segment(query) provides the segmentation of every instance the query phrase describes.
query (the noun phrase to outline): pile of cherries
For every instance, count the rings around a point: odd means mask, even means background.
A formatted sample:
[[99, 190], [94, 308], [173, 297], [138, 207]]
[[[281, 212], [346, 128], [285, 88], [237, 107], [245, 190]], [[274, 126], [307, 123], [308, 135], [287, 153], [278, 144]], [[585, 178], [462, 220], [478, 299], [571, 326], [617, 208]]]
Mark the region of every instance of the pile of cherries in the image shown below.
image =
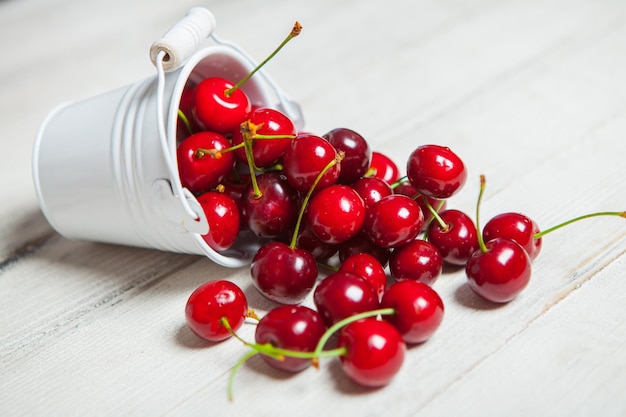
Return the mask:
[[[218, 252], [233, 246], [241, 232], [255, 235], [261, 245], [251, 264], [250, 273], [255, 289], [278, 305], [260, 319], [250, 310], [244, 292], [231, 281], [213, 280], [196, 289], [186, 304], [186, 320], [193, 333], [214, 343], [235, 336], [246, 321], [258, 320], [254, 343], [242, 341], [250, 350], [234, 368], [233, 373], [246, 359], [258, 354], [271, 366], [294, 373], [317, 364], [321, 358], [338, 357], [347, 376], [363, 386], [385, 386], [401, 368], [407, 344], [420, 344], [429, 339], [441, 324], [445, 305], [432, 285], [442, 273], [444, 264], [465, 267], [469, 285], [479, 296], [499, 304], [513, 299], [530, 283], [531, 261], [539, 255], [544, 234], [568, 223], [541, 232], [534, 221], [520, 213], [504, 213], [490, 220], [481, 231], [477, 216], [485, 182], [482, 176], [475, 221], [467, 213], [447, 207], [447, 200], [461, 190], [467, 179], [467, 170], [461, 158], [447, 147], [431, 144], [417, 146], [406, 159], [406, 177], [389, 157], [372, 150], [362, 135], [348, 128], [338, 128], [321, 135], [297, 131], [292, 121], [278, 110], [253, 104], [240, 86], [225, 79], [212, 76], [186, 89], [180, 104], [178, 163], [181, 183], [196, 195], [210, 226], [203, 240]], [[315, 309], [301, 304], [311, 293]], [[594, 213], [571, 221], [597, 215], [615, 214], [624, 217], [623, 213]], [[320, 274], [319, 267], [328, 268], [329, 274]], [[297, 23], [290, 37], [300, 32]]]

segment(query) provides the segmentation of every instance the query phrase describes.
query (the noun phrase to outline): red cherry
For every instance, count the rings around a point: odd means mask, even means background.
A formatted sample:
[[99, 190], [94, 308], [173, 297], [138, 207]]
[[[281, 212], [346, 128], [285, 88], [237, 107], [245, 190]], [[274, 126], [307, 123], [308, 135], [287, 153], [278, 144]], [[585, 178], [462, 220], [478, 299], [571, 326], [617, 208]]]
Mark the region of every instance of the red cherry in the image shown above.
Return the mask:
[[289, 184], [285, 176], [276, 171], [262, 173], [256, 176], [256, 183], [262, 195], [256, 196], [252, 182], [243, 194], [241, 203], [247, 225], [251, 231], [259, 237], [266, 238], [278, 238], [292, 230], [296, 222], [298, 214], [299, 202], [297, 193]]
[[327, 243], [321, 240], [311, 229], [307, 224], [304, 224], [299, 231], [295, 246], [309, 252], [319, 261], [323, 261], [327, 260], [337, 253], [338, 246], [333, 244]]
[[379, 305], [379, 300], [378, 295], [371, 284], [364, 278], [353, 273], [343, 272], [335, 272], [327, 277], [318, 284], [313, 293], [313, 300], [317, 310], [323, 318], [326, 325], [329, 327], [341, 320], [355, 314], [377, 309]]
[[466, 267], [466, 273], [470, 287], [478, 294], [489, 301], [500, 303], [505, 303], [515, 298], [528, 284], [531, 276], [531, 261], [526, 251], [516, 242], [502, 238], [497, 238], [486, 243], [485, 249], [475, 251], [468, 261]]
[[223, 251], [231, 247], [234, 243], [239, 233], [240, 223], [239, 210], [235, 201], [227, 195], [217, 192], [208, 192], [199, 196], [197, 199], [201, 206], [209, 224], [209, 232], [201, 236], [209, 246], [217, 251]]
[[349, 187], [344, 185], [331, 185], [314, 194], [309, 203], [306, 212], [307, 223], [314, 233], [321, 241], [332, 244], [336, 244], [344, 242], [355, 236], [361, 230], [365, 217], [365, 209], [363, 201], [356, 191]]
[[248, 303], [244, 293], [236, 284], [225, 280], [217, 280], [205, 283], [196, 289], [190, 296], [186, 304], [185, 311], [186, 320], [189, 327], [196, 335], [208, 341], [217, 342], [229, 338], [231, 334], [221, 321], [224, 317], [235, 332], [242, 326], [246, 318], [248, 310]]
[[372, 176], [383, 180], [390, 184], [396, 181], [400, 178], [400, 172], [398, 167], [393, 160], [381, 152], [373, 151], [369, 170], [370, 170]]
[[392, 277], [397, 281], [409, 280], [418, 281], [428, 285], [432, 285], [442, 273], [443, 265], [443, 259], [438, 249], [430, 242], [419, 239], [417, 239], [401, 247], [394, 249], [390, 257], [389, 267]]
[[214, 150], [218, 151], [230, 147], [230, 142], [223, 136], [217, 133], [209, 132], [200, 132], [188, 137], [180, 143], [177, 149], [177, 157], [180, 179], [183, 186], [195, 193], [199, 193], [204, 192], [216, 187], [224, 177], [232, 171], [234, 164], [234, 157], [230, 152], [221, 154], [217, 156], [212, 155], [201, 150]]
[[[276, 110], [269, 108], [256, 108], [249, 114], [248, 119], [256, 128], [256, 134], [260, 135], [275, 136], [296, 136], [296, 130], [292, 121], [284, 114]], [[275, 164], [282, 157], [292, 140], [289, 138], [279, 138], [277, 139], [253, 139], [252, 146], [252, 150], [253, 160], [256, 167], [268, 167]], [[232, 144], [237, 145], [243, 143], [243, 136], [238, 125], [232, 133]], [[240, 161], [247, 163], [247, 159], [244, 148], [235, 150], [235, 154]]]
[[415, 197], [421, 195], [410, 183], [406, 182], [397, 186], [392, 190], [396, 194], [402, 194], [412, 198], [418, 203], [424, 215], [424, 226], [422, 230], [426, 228], [433, 218], [433, 215], [423, 197], [426, 197], [428, 204], [438, 212], [445, 210], [447, 206], [447, 201], [426, 196], [420, 197]]
[[307, 251], [291, 247], [284, 243], [275, 241], [267, 243], [260, 248], [254, 257], [251, 266], [251, 275], [253, 283], [259, 292], [269, 299], [284, 304], [298, 304], [307, 296], [314, 287], [318, 274], [316, 259]]
[[407, 176], [412, 186], [424, 195], [441, 199], [449, 198], [457, 192], [464, 184], [467, 178], [467, 171], [462, 160], [453, 152], [449, 148], [437, 145], [424, 145], [415, 149], [409, 157], [407, 164]]
[[390, 315], [383, 315], [382, 318], [392, 324], [401, 334], [405, 342], [411, 344], [422, 343], [429, 339], [439, 327], [443, 319], [444, 313], [444, 304], [438, 293], [426, 284], [416, 281], [401, 281], [391, 285], [386, 292], [381, 302], [381, 308], [393, 308], [397, 313]]
[[204, 131], [212, 131], [224, 134], [229, 134], [239, 126], [247, 117], [251, 110], [251, 103], [248, 97], [243, 90], [238, 88], [227, 94], [235, 85], [224, 78], [216, 77], [209, 77], [200, 82], [195, 89], [193, 104], [193, 114], [196, 121]]
[[384, 294], [387, 282], [387, 277], [384, 269], [378, 259], [371, 255], [366, 253], [358, 253], [349, 257], [342, 262], [339, 268], [339, 272], [346, 272], [361, 276], [367, 280], [372, 286], [380, 298]]
[[[313, 352], [325, 331], [325, 325], [320, 315], [313, 309], [303, 306], [284, 305], [273, 309], [263, 316], [257, 325], [255, 335], [255, 341], [260, 344], [269, 344], [278, 348], [300, 352]], [[311, 364], [311, 360], [286, 356], [282, 361], [266, 355], [260, 355], [266, 363], [278, 369], [291, 372], [298, 372], [305, 369]]]
[[402, 246], [416, 238], [420, 231], [424, 221], [424, 217], [422, 211], [417, 203], [410, 198], [403, 195], [393, 194], [383, 198], [372, 206], [367, 210], [364, 223], [363, 228], [369, 239], [377, 245], [383, 247], [390, 248]]
[[341, 169], [339, 181], [344, 184], [348, 184], [354, 182], [365, 174], [370, 166], [371, 158], [371, 151], [367, 142], [360, 134], [350, 129], [344, 128], [336, 128], [325, 134], [323, 138], [329, 141], [334, 147], [338, 151], [344, 152], [344, 157], [341, 163]]
[[527, 252], [532, 262], [538, 255], [542, 246], [542, 238], [535, 239], [534, 235], [540, 232], [539, 228], [536, 222], [523, 214], [510, 212], [500, 214], [494, 217], [485, 224], [482, 232], [484, 241], [489, 241], [499, 237], [515, 241], [523, 247]]
[[[284, 155], [282, 161], [284, 167], [283, 171], [292, 187], [298, 191], [304, 193], [308, 192], [314, 183], [318, 175], [329, 163], [337, 158], [337, 152], [333, 146], [326, 140], [318, 136], [307, 134], [300, 134], [291, 142]], [[316, 186], [316, 190], [318, 191], [335, 183], [339, 177], [340, 171], [340, 164], [336, 164], [326, 172]]]
[[471, 218], [466, 214], [458, 210], [450, 209], [440, 212], [439, 214], [446, 227], [444, 227], [436, 221], [431, 222], [427, 230], [427, 240], [437, 248], [443, 257], [444, 262], [453, 265], [465, 265], [470, 256], [479, 248], [478, 237], [475, 224]]
[[366, 209], [386, 196], [393, 194], [393, 191], [390, 185], [385, 181], [381, 179], [373, 177], [364, 177], [359, 179], [352, 184], [352, 188], [360, 195], [364, 202]]
[[339, 358], [343, 370], [350, 379], [361, 385], [369, 387], [380, 387], [388, 384], [399, 371], [403, 363], [406, 350], [406, 345], [395, 327], [385, 321], [369, 318], [348, 324], [339, 335], [338, 346], [346, 349], [346, 353]]
[[372, 242], [362, 230], [359, 234], [347, 241], [339, 245], [338, 252], [339, 259], [341, 263], [345, 262], [350, 256], [361, 253], [366, 253], [376, 258], [384, 268], [388, 265], [391, 249], [381, 247]]

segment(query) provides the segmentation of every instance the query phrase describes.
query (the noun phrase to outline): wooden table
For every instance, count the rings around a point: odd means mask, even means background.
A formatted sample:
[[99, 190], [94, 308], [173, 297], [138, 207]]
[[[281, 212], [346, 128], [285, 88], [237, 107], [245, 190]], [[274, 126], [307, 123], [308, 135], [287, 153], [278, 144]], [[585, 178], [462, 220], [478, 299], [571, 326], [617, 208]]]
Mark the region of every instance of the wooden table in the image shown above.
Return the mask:
[[[0, 416], [93, 416], [97, 415], [210, 416], [356, 415], [361, 416], [626, 416], [626, 278], [626, 221], [615, 217], [594, 218], [546, 236], [528, 288], [515, 301], [496, 307], [477, 298], [468, 288], [463, 269], [450, 269], [433, 285], [447, 306], [444, 322], [431, 341], [410, 348], [400, 373], [387, 388], [372, 390], [357, 387], [343, 376], [336, 360], [323, 361], [320, 369], [289, 376], [268, 369], [258, 357], [242, 367], [235, 380], [235, 401], [226, 400], [228, 372], [246, 350], [233, 339], [213, 346], [196, 339], [186, 327], [183, 311], [188, 295], [203, 282], [227, 278], [241, 286], [260, 315], [273, 306], [251, 286], [248, 268], [227, 269], [200, 256], [64, 239], [51, 228], [39, 209], [31, 174], [31, 149], [37, 129], [48, 112], [59, 103], [91, 97], [156, 74], [148, 58], [148, 46], [197, 2], [186, 0], [166, 3], [141, 0], [76, 1], [6, 0], [0, 3], [0, 35], [3, 57], [0, 69], [0, 190]], [[321, 134], [337, 126], [349, 127], [365, 135], [374, 150], [384, 151], [403, 169], [408, 153], [421, 143], [448, 145], [465, 160], [470, 174], [467, 186], [448, 203], [473, 215], [481, 173], [488, 181], [480, 218], [486, 219], [503, 211], [520, 211], [534, 218], [543, 229], [584, 213], [626, 209], [626, 2], [612, 0], [322, 1], [224, 2], [200, 2], [217, 16], [217, 34], [236, 43], [260, 60], [283, 38], [296, 19], [305, 29], [265, 69], [303, 108], [309, 131]], [[251, 339], [255, 326], [246, 324], [241, 335]]]

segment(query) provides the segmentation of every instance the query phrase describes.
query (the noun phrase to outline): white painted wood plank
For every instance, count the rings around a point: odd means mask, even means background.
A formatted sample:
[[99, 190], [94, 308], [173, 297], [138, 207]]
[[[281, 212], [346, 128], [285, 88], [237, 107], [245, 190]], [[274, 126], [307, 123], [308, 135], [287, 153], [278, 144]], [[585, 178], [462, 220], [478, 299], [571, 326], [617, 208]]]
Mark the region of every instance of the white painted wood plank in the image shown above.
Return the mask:
[[[612, 415], [623, 415], [624, 353], [621, 294], [626, 228], [618, 219], [596, 219], [545, 238], [543, 253], [535, 264], [533, 282], [521, 298], [496, 310], [477, 299], [465, 285], [462, 271], [451, 271], [434, 285], [446, 302], [446, 321], [433, 340], [411, 350], [401, 374], [388, 388], [372, 391], [356, 388], [344, 378], [334, 361], [324, 362], [322, 369], [286, 378], [254, 360], [237, 375], [234, 404], [226, 402], [226, 374], [242, 352], [235, 341], [211, 346], [199, 342], [185, 327], [181, 309], [194, 287], [209, 279], [230, 278], [245, 288], [253, 306], [262, 312], [272, 306], [252, 289], [246, 269], [228, 271], [202, 258], [66, 240], [54, 235], [39, 212], [30, 181], [30, 140], [46, 112], [60, 101], [90, 96], [152, 75], [146, 47], [192, 4], [183, 2], [156, 6], [141, 0], [97, 2], [30, 1], [0, 3], [0, 36], [5, 54], [14, 58], [0, 69], [0, 184], [5, 193], [0, 208], [0, 413], [4, 415], [347, 415], [380, 415], [392, 409], [394, 415]], [[615, 1], [415, 1], [409, 10], [403, 2], [275, 1], [270, 5], [248, 0], [240, 2], [205, 2], [217, 16], [220, 36], [236, 41], [255, 56], [261, 58], [298, 18], [306, 29], [268, 68], [274, 79], [302, 104], [311, 128], [323, 131], [342, 124], [365, 132], [374, 145], [401, 161], [412, 147], [423, 142], [447, 143], [459, 152], [470, 166], [470, 184], [451, 204], [473, 211], [479, 173], [488, 174], [488, 189], [483, 208], [484, 218], [503, 210], [524, 210], [544, 227], [588, 211], [624, 209], [623, 135], [626, 130], [626, 5]], [[508, 385], [517, 388], [513, 402], [504, 397]], [[496, 400], [476, 389], [501, 394]], [[245, 327], [244, 335], [251, 338], [252, 326]]]

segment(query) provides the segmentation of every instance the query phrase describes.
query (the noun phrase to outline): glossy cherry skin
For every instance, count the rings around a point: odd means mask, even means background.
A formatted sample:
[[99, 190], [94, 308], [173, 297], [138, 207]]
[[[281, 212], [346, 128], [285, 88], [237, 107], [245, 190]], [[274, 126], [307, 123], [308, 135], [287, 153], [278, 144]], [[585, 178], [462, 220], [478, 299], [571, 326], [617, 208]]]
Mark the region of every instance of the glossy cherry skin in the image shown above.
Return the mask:
[[443, 265], [443, 259], [438, 249], [432, 243], [419, 239], [417, 239], [401, 247], [394, 249], [390, 257], [389, 267], [392, 277], [397, 281], [409, 280], [421, 282], [428, 285], [432, 285], [442, 273]]
[[[255, 335], [255, 342], [261, 344], [270, 344], [275, 347], [300, 352], [313, 352], [326, 329], [323, 321], [319, 313], [312, 309], [301, 305], [283, 305], [273, 309], [263, 316], [257, 325]], [[264, 361], [275, 368], [290, 372], [299, 372], [310, 366], [311, 360], [286, 356], [282, 361], [266, 355], [261, 355]]]
[[[257, 126], [256, 133], [260, 135], [287, 136], [291, 135], [295, 137], [296, 131], [294, 124], [286, 115], [274, 109], [262, 107], [254, 109], [249, 115], [247, 120]], [[257, 167], [267, 167], [277, 163], [283, 155], [293, 139], [287, 138], [279, 139], [257, 139], [252, 141], [252, 151], [254, 163]], [[243, 142], [243, 136], [240, 128], [236, 128], [232, 133], [231, 141], [233, 145], [237, 145]], [[241, 161], [247, 163], [247, 159], [244, 148], [235, 150], [235, 155]]]
[[339, 259], [341, 263], [345, 262], [350, 256], [361, 253], [366, 253], [376, 258], [384, 268], [388, 265], [388, 263], [391, 251], [389, 248], [384, 248], [377, 245], [369, 239], [365, 233], [362, 230], [359, 234], [347, 241], [339, 245], [338, 252]]
[[436, 221], [431, 222], [427, 232], [428, 241], [434, 245], [442, 255], [444, 262], [453, 265], [465, 265], [470, 256], [479, 248], [478, 237], [476, 227], [473, 221], [468, 215], [461, 211], [453, 209], [448, 209], [440, 213], [440, 216], [447, 226], [446, 230]]
[[212, 131], [224, 134], [229, 134], [245, 121], [251, 110], [251, 102], [243, 90], [238, 89], [228, 96], [225, 92], [235, 85], [228, 80], [218, 77], [209, 77], [200, 82], [196, 87], [193, 99], [193, 112], [194, 118], [200, 127], [206, 131]]
[[228, 196], [222, 193], [212, 191], [200, 195], [197, 199], [201, 206], [209, 224], [209, 232], [201, 237], [213, 249], [217, 251], [223, 251], [231, 247], [237, 238], [240, 228], [240, 221], [239, 210], [236, 202]]
[[467, 171], [463, 162], [454, 152], [447, 147], [436, 145], [423, 145], [415, 149], [408, 158], [406, 172], [409, 180], [412, 186], [424, 195], [441, 199], [449, 198], [453, 195], [465, 184], [467, 177]]
[[471, 256], [466, 265], [466, 273], [470, 287], [478, 294], [487, 300], [498, 303], [504, 303], [512, 300], [528, 285], [531, 275], [531, 261], [526, 251], [516, 242], [502, 238], [497, 238], [486, 243], [487, 251], [483, 252], [478, 250]]
[[296, 248], [292, 248], [283, 242], [273, 241], [262, 246], [255, 255], [251, 264], [251, 275], [253, 283], [256, 289], [267, 298], [282, 304], [299, 304], [309, 294], [315, 285], [318, 274], [316, 259], [309, 252]]
[[346, 353], [340, 357], [341, 368], [351, 380], [366, 387], [379, 387], [387, 385], [399, 371], [404, 361], [406, 345], [401, 336], [394, 326], [385, 321], [369, 318], [348, 324], [339, 335], [338, 346], [346, 349]]
[[292, 230], [296, 222], [299, 209], [299, 198], [297, 193], [290, 185], [285, 176], [275, 171], [262, 173], [255, 177], [262, 196], [256, 198], [254, 187], [250, 183], [242, 196], [241, 204], [246, 223], [251, 231], [260, 238], [279, 238], [288, 231]]
[[382, 199], [384, 197], [385, 197], [394, 193], [390, 185], [385, 181], [379, 178], [371, 177], [363, 177], [354, 182], [351, 186], [361, 197], [363, 199], [366, 209]]
[[[282, 158], [283, 167], [283, 171], [292, 187], [298, 191], [304, 193], [308, 192], [314, 183], [317, 177], [326, 167], [329, 163], [337, 158], [337, 151], [328, 141], [318, 136], [310, 134], [299, 134], [290, 144]], [[341, 169], [340, 163], [331, 167], [322, 177], [316, 186], [316, 192], [337, 182]]]
[[243, 324], [246, 318], [248, 310], [248, 303], [244, 292], [235, 284], [226, 280], [217, 280], [205, 283], [196, 289], [189, 297], [185, 309], [185, 315], [188, 326], [196, 335], [208, 341], [217, 342], [229, 338], [232, 334], [221, 324], [221, 319], [225, 318], [233, 330], [237, 331]]
[[339, 267], [339, 272], [346, 272], [359, 275], [367, 280], [375, 290], [379, 298], [384, 294], [387, 282], [387, 277], [384, 269], [379, 260], [372, 255], [365, 253], [358, 253], [349, 257], [342, 262]]
[[[402, 183], [393, 189], [394, 194], [402, 194], [412, 198], [418, 203], [424, 215], [424, 225], [422, 229], [423, 231], [427, 226], [433, 217], [433, 215], [422, 195], [409, 183]], [[438, 212], [445, 210], [447, 206], [447, 201], [426, 196], [428, 203], [434, 209]]]
[[372, 176], [383, 180], [390, 184], [396, 181], [400, 178], [400, 172], [398, 167], [393, 160], [381, 152], [373, 151], [369, 170]]
[[320, 314], [328, 327], [341, 320], [355, 314], [377, 309], [379, 305], [379, 300], [377, 292], [367, 280], [359, 275], [353, 273], [343, 272], [335, 272], [324, 279], [318, 284], [313, 293], [313, 300], [317, 310]]
[[347, 186], [335, 184], [325, 188], [313, 195], [308, 204], [306, 211], [307, 223], [315, 234], [321, 241], [332, 244], [338, 244], [346, 241], [353, 237], [360, 231], [364, 221], [366, 213], [364, 203], [362, 199], [355, 190]]
[[392, 248], [402, 246], [416, 238], [423, 226], [424, 218], [422, 211], [417, 203], [409, 197], [394, 194], [383, 198], [372, 206], [367, 210], [364, 223], [363, 228], [369, 239], [377, 245], [386, 248]]
[[323, 135], [323, 138], [329, 141], [337, 151], [344, 151], [344, 157], [341, 163], [341, 170], [338, 182], [345, 184], [349, 184], [355, 181], [364, 175], [370, 167], [371, 159], [371, 150], [366, 140], [359, 133], [347, 128], [336, 128]]
[[383, 315], [382, 318], [392, 324], [400, 333], [407, 344], [413, 344], [422, 343], [428, 340], [440, 326], [444, 316], [444, 304], [438, 293], [428, 285], [417, 281], [401, 281], [391, 285], [386, 292], [381, 301], [381, 308], [393, 308], [397, 312], [392, 315]]
[[484, 227], [482, 232], [484, 241], [488, 241], [497, 238], [504, 238], [515, 241], [523, 247], [527, 252], [532, 262], [539, 255], [542, 245], [542, 238], [535, 239], [534, 236], [541, 231], [536, 222], [528, 217], [519, 213], [509, 212], [497, 215], [487, 222]]
[[235, 159], [233, 155], [229, 152], [221, 154], [221, 157], [216, 157], [198, 150], [199, 148], [209, 150], [215, 149], [220, 150], [230, 147], [230, 142], [223, 136], [217, 133], [209, 132], [199, 132], [188, 137], [180, 143], [177, 149], [177, 157], [179, 174], [182, 185], [194, 193], [199, 193], [207, 191], [216, 187], [224, 177], [232, 171]]
[[[302, 223], [296, 241], [296, 247], [308, 251], [319, 261], [325, 261], [327, 260], [337, 253], [338, 249], [337, 245], [332, 244], [322, 241], [312, 230], [306, 222]], [[288, 235], [286, 239], [292, 239]]]

